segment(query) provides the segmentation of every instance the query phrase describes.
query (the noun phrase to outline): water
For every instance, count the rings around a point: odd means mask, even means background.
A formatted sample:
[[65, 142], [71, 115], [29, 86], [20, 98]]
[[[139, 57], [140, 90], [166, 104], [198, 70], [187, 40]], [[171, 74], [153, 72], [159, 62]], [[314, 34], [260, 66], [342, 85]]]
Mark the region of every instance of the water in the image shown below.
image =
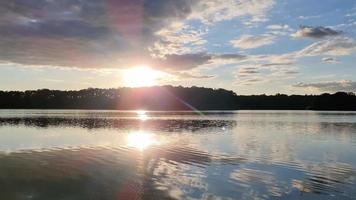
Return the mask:
[[210, 112], [201, 113], [185, 112], [150, 112], [86, 111], [0, 110], [0, 199], [37, 199], [42, 200], [101, 199], [105, 200], [128, 199], [316, 199], [356, 199], [356, 112], [268, 111]]

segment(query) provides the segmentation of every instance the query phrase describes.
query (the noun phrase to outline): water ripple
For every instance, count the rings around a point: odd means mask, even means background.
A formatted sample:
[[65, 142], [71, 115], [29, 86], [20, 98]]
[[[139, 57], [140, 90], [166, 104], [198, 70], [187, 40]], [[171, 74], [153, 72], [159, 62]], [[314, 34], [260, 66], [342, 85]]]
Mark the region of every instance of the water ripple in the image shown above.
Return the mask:
[[230, 129], [237, 125], [234, 120], [211, 120], [207, 119], [193, 120], [185, 120], [167, 119], [163, 120], [153, 119], [142, 120], [138, 119], [106, 118], [60, 118], [56, 117], [48, 118], [44, 117], [12, 118], [8, 118], [0, 117], [0, 126], [17, 126], [22, 125], [32, 127], [46, 128], [51, 127], [80, 127], [90, 129], [108, 128], [123, 129], [141, 129], [149, 131], [179, 132], [186, 131], [198, 131], [202, 129], [210, 130], [208, 128], [219, 128]]

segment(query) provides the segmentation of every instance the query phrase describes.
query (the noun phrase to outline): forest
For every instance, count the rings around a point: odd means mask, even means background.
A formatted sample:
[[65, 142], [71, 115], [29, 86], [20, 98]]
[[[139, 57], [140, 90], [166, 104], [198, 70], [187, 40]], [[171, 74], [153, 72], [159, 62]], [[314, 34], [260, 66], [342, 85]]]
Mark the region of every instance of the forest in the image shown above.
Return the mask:
[[153, 86], [155, 87], [131, 88], [119, 88], [105, 89], [91, 88], [74, 91], [67, 91], [43, 89], [38, 90], [18, 91], [0, 91], [0, 109], [83, 109], [126, 110], [135, 110], [139, 109], [148, 110], [342, 110], [346, 111], [356, 110], [356, 95], [353, 93], [339, 92], [332, 94], [325, 93], [320, 95], [287, 95], [283, 94], [269, 95], [239, 95], [232, 91], [221, 89], [216, 89], [199, 87], [163, 86]]

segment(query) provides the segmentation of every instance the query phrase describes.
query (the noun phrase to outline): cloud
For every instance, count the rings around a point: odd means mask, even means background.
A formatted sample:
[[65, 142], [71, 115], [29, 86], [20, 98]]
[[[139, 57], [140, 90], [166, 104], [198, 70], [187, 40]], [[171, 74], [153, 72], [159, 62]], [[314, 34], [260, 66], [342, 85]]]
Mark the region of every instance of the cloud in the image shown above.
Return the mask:
[[[350, 55], [356, 51], [356, 43], [353, 39], [344, 37], [337, 37], [316, 42], [298, 51], [294, 51], [289, 53], [277, 55], [273, 54], [269, 55], [249, 55], [239, 61], [242, 63], [236, 73], [236, 85], [250, 85], [270, 82], [274, 82], [282, 80], [295, 78], [300, 73], [297, 66], [294, 66], [297, 60], [304, 57], [325, 56], [322, 60], [326, 63], [334, 63], [339, 62], [333, 57]], [[239, 63], [234, 60], [234, 63]]]
[[[30, 66], [45, 66], [88, 68], [113, 68], [118, 69], [143, 64], [150, 64], [155, 68], [165, 71], [183, 71], [207, 64], [213, 61], [233, 60], [242, 59], [237, 57], [232, 58], [227, 55], [211, 55], [205, 52], [203, 45], [207, 42], [203, 37], [211, 24], [238, 17], [242, 20], [256, 23], [267, 19], [267, 13], [275, 4], [274, 0], [154, 0], [108, 0], [104, 1], [92, 0], [83, 1], [73, 0], [54, 1], [50, 0], [17, 0], [3, 2], [0, 9], [0, 62], [19, 64]], [[205, 24], [199, 29], [188, 24], [192, 20], [197, 20]]]
[[27, 65], [47, 65], [71, 67], [98, 68], [108, 67], [117, 68], [126, 67], [138, 61], [145, 62], [151, 59], [147, 47], [153, 44], [156, 39], [155, 33], [171, 23], [172, 21], [184, 19], [190, 14], [190, 1], [156, 0], [158, 1], [127, 0], [113, 1], [115, 0], [101, 1], [92, 0], [84, 1], [72, 1], [18, 0], [14, 2], [3, 3], [0, 14], [0, 51], [5, 53], [0, 54], [0, 60]]
[[353, 39], [344, 37], [336, 37], [316, 42], [300, 50], [278, 55], [274, 54], [258, 55], [249, 55], [242, 59], [238, 63], [235, 59], [232, 63], [238, 64], [241, 63], [240, 67], [236, 74], [237, 81], [235, 82], [239, 85], [251, 85], [259, 83], [274, 82], [282, 80], [295, 78], [300, 73], [295, 63], [297, 63], [298, 59], [305, 57], [324, 56], [323, 62], [332, 63], [338, 62], [334, 57], [350, 55], [356, 51], [356, 43]]
[[293, 62], [281, 62], [279, 63], [271, 63], [263, 64], [260, 66], [266, 67], [281, 66], [290, 66], [294, 64]]
[[346, 17], [352, 17], [356, 16], [356, 12], [351, 12], [353, 13], [349, 13], [344, 16]]
[[258, 84], [267, 82], [266, 81], [266, 80], [262, 78], [246, 78], [248, 79], [237, 80], [236, 85], [248, 86]]
[[232, 53], [227, 53], [229, 54], [218, 54], [212, 55], [212, 60], [216, 63], [230, 63], [230, 62], [234, 63], [247, 60], [249, 59], [249, 57], [245, 55]]
[[166, 67], [174, 71], [185, 70], [189, 70], [195, 68], [195, 67], [210, 63], [212, 60], [212, 56], [207, 54], [201, 53], [197, 54], [182, 54], [184, 55], [174, 54], [167, 55], [162, 59], [154, 59], [150, 62], [148, 63], [152, 63], [153, 66], [161, 67], [162, 68]]
[[285, 25], [275, 24], [271, 24], [273, 25], [268, 25], [266, 28], [270, 30], [286, 30], [290, 29], [289, 25]]
[[[353, 39], [345, 37], [334, 37], [336, 38], [331, 38], [315, 42], [303, 48], [303, 49], [283, 54], [268, 54], [252, 55], [248, 55], [243, 61], [247, 62], [262, 63], [260, 66], [289, 66], [293, 65], [299, 59], [305, 57], [324, 56], [329, 59], [324, 61], [331, 61], [330, 57], [348, 56], [356, 52], [356, 43]], [[263, 62], [268, 62], [264, 64]]]
[[236, 82], [237, 85], [251, 85], [263, 83], [273, 82], [294, 78], [296, 74], [299, 74], [298, 70], [294, 67], [294, 63], [267, 63], [263, 64], [248, 64], [240, 66], [236, 74], [237, 81]]
[[265, 28], [269, 31], [266, 32], [271, 35], [282, 36], [290, 35], [290, 34], [295, 31], [287, 25], [285, 24], [286, 25], [276, 24], [271, 24], [273, 25], [269, 25]]
[[209, 75], [199, 75], [193, 74], [186, 72], [178, 72], [173, 75], [176, 75], [178, 78], [183, 79], [207, 79], [212, 78], [215, 76]]
[[305, 38], [305, 37], [309, 38], [318, 39], [330, 36], [337, 36], [342, 34], [342, 31], [335, 30], [331, 28], [319, 26], [318, 27], [304, 26], [300, 26], [300, 28], [296, 33], [292, 34], [293, 37], [298, 38]]
[[251, 59], [250, 56], [237, 53], [225, 53], [221, 54], [207, 54], [210, 56], [210, 60], [208, 60], [205, 64], [205, 65], [210, 67], [215, 66], [215, 67], [218, 66], [230, 64], [234, 64], [242, 62], [248, 61]]
[[295, 70], [287, 70], [283, 72], [287, 75], [290, 75], [299, 74], [299, 72]]
[[299, 15], [298, 19], [305, 20], [313, 19], [317, 18], [321, 18], [322, 16], [323, 15], [318, 15], [306, 16], [302, 16], [304, 15], [300, 16]]
[[333, 64], [338, 63], [338, 60], [334, 59], [336, 58], [330, 57], [324, 57], [326, 58], [322, 58], [322, 62], [328, 64]]
[[237, 75], [239, 77], [247, 77], [247, 76], [256, 74], [260, 73], [259, 68], [257, 67], [246, 66], [244, 67], [239, 68]]
[[315, 89], [322, 92], [328, 92], [347, 91], [352, 91], [352, 92], [356, 91], [356, 82], [349, 80], [342, 80], [340, 81], [323, 82], [313, 83], [300, 83], [293, 85], [293, 87], [300, 88], [306, 88]]
[[297, 59], [305, 57], [324, 56], [328, 57], [327, 61], [331, 61], [330, 57], [348, 56], [356, 52], [356, 43], [353, 39], [345, 37], [338, 37], [334, 38], [331, 38], [313, 43], [307, 46], [300, 50], [278, 55], [274, 54], [258, 55], [249, 55], [246, 61], [257, 62], [268, 62], [267, 64], [263, 64], [264, 66], [273, 65], [293, 65], [297, 60]]
[[349, 55], [356, 51], [356, 43], [353, 39], [344, 37], [339, 37], [337, 38], [336, 38], [320, 41], [312, 44], [303, 49], [298, 52], [296, 52], [296, 56], [300, 57], [307, 56], [317, 56], [321, 55], [332, 56], [342, 56]]
[[157, 40], [149, 49], [152, 55], [158, 57], [162, 57], [167, 54], [182, 54], [203, 51], [202, 45], [208, 42], [202, 38], [207, 32], [207, 30], [200, 30], [187, 25], [181, 22], [176, 22], [178, 23], [173, 23], [169, 26], [155, 33]]
[[267, 21], [267, 16], [266, 18], [267, 13], [275, 4], [275, 0], [202, 0], [197, 3], [191, 16], [191, 18], [195, 19], [199, 19], [205, 23], [210, 24], [225, 20], [229, 20], [238, 17], [247, 17], [245, 24], [249, 24]]
[[236, 39], [229, 42], [236, 48], [247, 49], [251, 49], [267, 45], [272, 44], [274, 40], [274, 36], [268, 35], [261, 35], [257, 36], [247, 35], [243, 35], [238, 39]]
[[172, 54], [166, 55], [162, 58], [151, 58], [147, 63], [169, 73], [172, 73], [180, 71], [188, 71], [198, 67], [209, 65], [222, 65], [232, 63], [242, 62], [247, 60], [250, 58], [244, 55], [238, 54], [219, 54], [197, 53], [193, 53], [191, 54]]

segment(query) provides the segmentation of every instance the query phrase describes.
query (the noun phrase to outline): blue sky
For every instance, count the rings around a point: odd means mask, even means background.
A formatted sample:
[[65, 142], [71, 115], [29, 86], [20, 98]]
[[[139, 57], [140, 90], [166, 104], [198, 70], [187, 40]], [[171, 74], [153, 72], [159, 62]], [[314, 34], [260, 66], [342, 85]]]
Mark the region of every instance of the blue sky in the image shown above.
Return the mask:
[[131, 69], [143, 65], [163, 74], [154, 83], [160, 85], [167, 84], [189, 86], [199, 86], [230, 89], [240, 94], [272, 94], [276, 93], [299, 94], [344, 91], [356, 91], [356, 2], [352, 0], [328, 0], [318, 1], [296, 0], [118, 0], [65, 0], [61, 1], [47, 0], [17, 0], [0, 4], [0, 90], [21, 90], [45, 88], [56, 89], [79, 89], [91, 87], [99, 87], [103, 88], [127, 86], [125, 73]]

